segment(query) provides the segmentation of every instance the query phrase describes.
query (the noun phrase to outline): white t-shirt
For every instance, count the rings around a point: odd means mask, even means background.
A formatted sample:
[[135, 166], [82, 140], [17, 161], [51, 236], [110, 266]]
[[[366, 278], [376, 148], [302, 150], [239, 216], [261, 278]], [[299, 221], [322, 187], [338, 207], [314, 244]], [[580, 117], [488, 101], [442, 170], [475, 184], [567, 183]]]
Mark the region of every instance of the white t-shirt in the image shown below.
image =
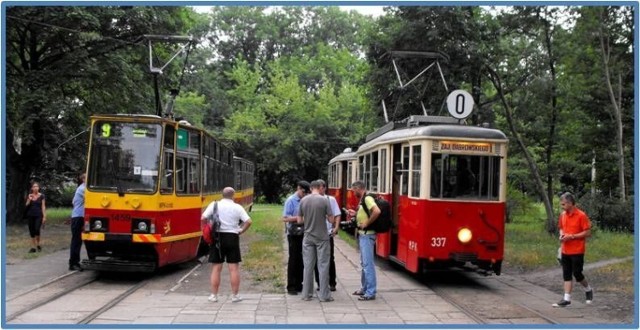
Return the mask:
[[[341, 211], [336, 200], [333, 196], [328, 195], [324, 195], [329, 199], [333, 215], [334, 218], [341, 215]], [[329, 233], [330, 235], [333, 229], [333, 224], [327, 220], [326, 225], [327, 223], [327, 229]]]
[[[250, 219], [249, 215], [241, 205], [236, 203], [230, 199], [223, 199], [218, 202], [218, 213], [221, 223], [220, 228], [220, 232], [227, 233], [239, 233], [241, 223]], [[202, 215], [203, 218], [209, 218], [213, 213], [214, 206], [215, 202], [211, 202], [206, 208]]]

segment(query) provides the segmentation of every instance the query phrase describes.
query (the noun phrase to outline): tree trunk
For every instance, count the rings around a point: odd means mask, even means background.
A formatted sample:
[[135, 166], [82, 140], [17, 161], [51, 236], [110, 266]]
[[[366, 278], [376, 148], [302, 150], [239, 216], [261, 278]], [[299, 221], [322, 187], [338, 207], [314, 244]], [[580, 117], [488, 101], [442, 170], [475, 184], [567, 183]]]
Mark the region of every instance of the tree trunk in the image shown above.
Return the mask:
[[[13, 144], [14, 137], [11, 129], [7, 127], [6, 135], [7, 163], [6, 161], [7, 169], [6, 204], [6, 224], [18, 224], [24, 222], [23, 216], [24, 204], [29, 187], [29, 180], [31, 176], [31, 169], [23, 156], [15, 151]], [[24, 149], [22, 149], [24, 155]]]
[[[619, 174], [619, 179], [620, 199], [626, 202], [625, 172], [624, 159], [623, 130], [621, 110], [621, 105], [617, 102], [621, 102], [621, 96], [616, 101], [616, 96], [613, 89], [611, 81], [609, 62], [610, 56], [608, 48], [608, 40], [605, 46], [605, 38], [603, 28], [603, 18], [601, 15], [599, 30], [599, 35], [603, 66], [604, 76], [608, 92], [612, 107], [613, 119], [615, 122], [617, 129], [616, 139]], [[619, 83], [621, 86], [621, 78], [619, 75]]]
[[[553, 157], [553, 148], [555, 143], [557, 116], [557, 75], [555, 67], [555, 62], [553, 53], [551, 32], [549, 24], [545, 20], [545, 42], [548, 54], [548, 63], [551, 74], [551, 115], [548, 136], [548, 141], [545, 150], [545, 158], [547, 165], [547, 196], [553, 196], [553, 179], [554, 169], [552, 161]], [[551, 208], [554, 206], [551, 198]]]
[[524, 142], [520, 136], [514, 124], [511, 108], [506, 99], [499, 75], [491, 67], [486, 67], [489, 72], [489, 77], [497, 91], [505, 110], [505, 115], [510, 130], [517, 143], [522, 150], [525, 157], [531, 173], [534, 178], [535, 185], [539, 195], [544, 204], [547, 218], [546, 229], [550, 233], [556, 231], [556, 220], [549, 197], [545, 190], [544, 184], [537, 165], [530, 154]]

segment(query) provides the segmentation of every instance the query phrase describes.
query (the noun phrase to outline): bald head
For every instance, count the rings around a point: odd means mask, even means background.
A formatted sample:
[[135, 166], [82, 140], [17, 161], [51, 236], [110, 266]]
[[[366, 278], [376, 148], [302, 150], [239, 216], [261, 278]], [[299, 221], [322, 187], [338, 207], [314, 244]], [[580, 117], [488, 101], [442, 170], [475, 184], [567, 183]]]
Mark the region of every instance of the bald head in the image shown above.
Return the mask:
[[235, 193], [235, 190], [231, 187], [225, 187], [223, 190], [222, 194], [223, 198], [232, 199]]

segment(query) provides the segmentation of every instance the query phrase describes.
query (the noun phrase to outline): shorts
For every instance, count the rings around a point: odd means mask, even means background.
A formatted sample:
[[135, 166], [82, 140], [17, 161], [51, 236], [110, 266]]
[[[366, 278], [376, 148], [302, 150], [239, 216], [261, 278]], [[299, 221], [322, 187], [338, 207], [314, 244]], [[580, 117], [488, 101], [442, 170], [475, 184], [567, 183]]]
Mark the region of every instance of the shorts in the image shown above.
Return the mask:
[[584, 258], [584, 254], [570, 255], [562, 254], [561, 259], [562, 266], [563, 272], [563, 281], [571, 281], [573, 276], [577, 282], [582, 282], [585, 278], [583, 274]]
[[234, 233], [219, 233], [219, 239], [212, 244], [210, 248], [209, 263], [222, 263], [226, 261], [228, 263], [238, 263], [242, 261], [241, 257], [239, 239], [239, 235]]

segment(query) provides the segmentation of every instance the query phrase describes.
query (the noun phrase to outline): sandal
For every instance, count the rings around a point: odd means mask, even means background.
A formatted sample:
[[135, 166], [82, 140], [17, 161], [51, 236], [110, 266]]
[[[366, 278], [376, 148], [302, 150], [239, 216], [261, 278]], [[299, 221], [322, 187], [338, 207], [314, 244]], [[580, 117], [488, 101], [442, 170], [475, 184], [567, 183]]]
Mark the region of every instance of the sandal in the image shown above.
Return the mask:
[[375, 296], [365, 296], [363, 295], [358, 298], [359, 301], [364, 301], [375, 300]]
[[359, 289], [359, 290], [354, 291], [352, 294], [352, 295], [363, 296], [364, 296], [364, 292], [363, 291]]

